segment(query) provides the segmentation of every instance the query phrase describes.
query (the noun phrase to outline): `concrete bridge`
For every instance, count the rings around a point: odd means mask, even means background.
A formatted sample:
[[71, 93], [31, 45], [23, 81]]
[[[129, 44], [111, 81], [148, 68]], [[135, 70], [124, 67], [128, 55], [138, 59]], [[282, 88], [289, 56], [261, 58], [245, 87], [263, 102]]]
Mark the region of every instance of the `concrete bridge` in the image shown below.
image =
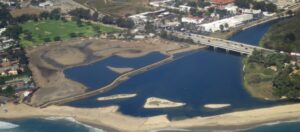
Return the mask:
[[169, 33], [180, 38], [183, 38], [188, 39], [188, 38], [192, 39], [194, 43], [210, 46], [214, 48], [219, 48], [223, 49], [227, 51], [232, 51], [237, 52], [242, 54], [251, 55], [254, 50], [256, 50], [266, 52], [275, 52], [274, 50], [263, 48], [258, 46], [254, 46], [249, 44], [242, 43], [228, 40], [216, 38], [204, 36], [203, 35], [193, 34], [181, 32], [173, 31], [175, 32], [167, 32]]

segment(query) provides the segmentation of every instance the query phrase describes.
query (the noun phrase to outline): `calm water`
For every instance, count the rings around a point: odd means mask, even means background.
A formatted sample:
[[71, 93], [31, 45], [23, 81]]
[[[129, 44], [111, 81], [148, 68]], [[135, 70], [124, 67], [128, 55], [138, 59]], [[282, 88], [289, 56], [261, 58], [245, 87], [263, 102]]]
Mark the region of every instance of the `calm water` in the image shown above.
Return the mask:
[[[241, 57], [235, 55], [204, 50], [193, 54], [190, 54], [182, 58], [142, 74], [133, 77], [127, 81], [121, 84], [113, 90], [103, 94], [70, 103], [67, 105], [78, 107], [85, 107], [89, 108], [96, 107], [114, 105], [120, 105], [120, 110], [119, 111], [125, 114], [135, 116], [150, 116], [162, 114], [167, 114], [170, 119], [198, 116], [205, 116], [219, 114], [232, 111], [262, 107], [273, 105], [275, 102], [259, 100], [251, 97], [243, 87], [242, 83], [241, 68]], [[231, 38], [232, 40], [257, 45], [263, 34], [268, 30], [270, 26], [277, 22], [271, 22], [241, 32]], [[167, 99], [174, 101], [184, 102], [188, 105], [179, 108], [163, 109], [144, 109], [143, 107], [145, 100], [150, 97], [157, 97]], [[121, 93], [135, 93], [138, 95], [133, 98], [121, 100], [107, 101], [97, 101], [98, 97], [120, 94]], [[213, 104], [216, 103], [225, 103], [231, 104], [231, 107], [217, 110], [208, 110], [202, 107], [206, 104]]]
[[65, 74], [67, 78], [77, 81], [83, 84], [89, 88], [93, 90], [93, 89], [97, 89], [106, 85], [107, 85], [120, 75], [120, 74], [114, 72], [107, 68], [107, 66], [109, 66], [119, 68], [124, 68], [128, 67], [136, 69], [163, 59], [167, 57], [166, 56], [158, 52], [154, 52], [142, 57], [132, 58], [129, 59], [116, 56], [113, 56], [108, 58], [89, 65], [87, 65], [71, 68], [64, 71]]

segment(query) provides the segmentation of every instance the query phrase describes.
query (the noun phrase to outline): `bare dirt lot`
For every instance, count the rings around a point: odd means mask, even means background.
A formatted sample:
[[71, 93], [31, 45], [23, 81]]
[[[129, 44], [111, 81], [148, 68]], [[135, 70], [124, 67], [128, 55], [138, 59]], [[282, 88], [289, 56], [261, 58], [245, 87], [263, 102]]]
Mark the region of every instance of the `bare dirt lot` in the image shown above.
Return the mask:
[[164, 54], [168, 54], [167, 52], [175, 49], [179, 49], [182, 47], [187, 47], [182, 44], [166, 41], [158, 39], [150, 39], [139, 41], [131, 41], [109, 40], [104, 39], [98, 40], [94, 39], [88, 40], [83, 40], [77, 39], [65, 42], [49, 43], [43, 46], [32, 49], [28, 49], [27, 53], [30, 62], [29, 66], [32, 71], [35, 80], [37, 84], [40, 88], [32, 97], [31, 102], [34, 105], [39, 105], [50, 101], [59, 99], [84, 93], [87, 88], [83, 85], [77, 82], [65, 78], [63, 71], [67, 68], [91, 63], [108, 57], [114, 55], [130, 58], [143, 56], [151, 52], [158, 51]]

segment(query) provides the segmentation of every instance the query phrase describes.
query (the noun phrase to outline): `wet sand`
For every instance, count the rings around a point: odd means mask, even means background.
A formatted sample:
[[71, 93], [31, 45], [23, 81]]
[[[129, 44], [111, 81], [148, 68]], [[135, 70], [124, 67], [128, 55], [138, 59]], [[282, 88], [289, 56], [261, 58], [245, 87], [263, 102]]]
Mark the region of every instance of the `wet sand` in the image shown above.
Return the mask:
[[[79, 96], [87, 92], [87, 87], [79, 83], [65, 77], [63, 71], [68, 68], [89, 64], [109, 57], [115, 55], [122, 57], [129, 58], [140, 57], [152, 52], [159, 52], [168, 56], [178, 53], [188, 51], [195, 50], [205, 47], [203, 46], [190, 46], [186, 44], [179, 43], [162, 40], [158, 38], [152, 38], [154, 39], [149, 39], [137, 41], [127, 41], [99, 39], [101, 40], [94, 39], [88, 39], [84, 40], [76, 39], [64, 42], [54, 42], [32, 49], [27, 49], [27, 55], [29, 59], [29, 67], [32, 71], [34, 80], [39, 88], [31, 99], [31, 105], [38, 106], [51, 103], [53, 101]], [[116, 72], [123, 74], [132, 72], [133, 70], [126, 68], [109, 68]], [[138, 73], [137, 71], [132, 73]]]
[[71, 117], [81, 122], [102, 126], [104, 126], [122, 131], [146, 131], [155, 129], [172, 128], [193, 128], [197, 127], [197, 129], [218, 129], [229, 130], [242, 129], [251, 127], [255, 126], [259, 124], [268, 123], [278, 121], [294, 120], [300, 118], [300, 104], [294, 104], [278, 106], [267, 108], [263, 108], [251, 110], [234, 112], [214, 116], [204, 117], [198, 117], [187, 119], [172, 121], [167, 119], [166, 115], [163, 115], [151, 117], [134, 117], [123, 115], [117, 112], [118, 107], [114, 106], [102, 108], [92, 108], [87, 109], [81, 108], [76, 108], [65, 106], [51, 106], [43, 109], [31, 107], [23, 104], [17, 105], [11, 104], [7, 104], [6, 107], [8, 109], [8, 113], [0, 112], [0, 118], [3, 119], [29, 118], [32, 117]]

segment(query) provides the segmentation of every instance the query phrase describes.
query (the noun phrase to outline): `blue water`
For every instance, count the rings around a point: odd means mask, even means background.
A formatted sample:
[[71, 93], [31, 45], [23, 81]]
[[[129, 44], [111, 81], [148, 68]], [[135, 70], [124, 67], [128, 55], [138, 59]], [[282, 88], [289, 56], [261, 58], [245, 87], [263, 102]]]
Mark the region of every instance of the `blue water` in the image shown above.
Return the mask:
[[[197, 116], [208, 116], [232, 111], [270, 106], [275, 104], [278, 102], [264, 101], [251, 97], [242, 85], [242, 71], [241, 57], [235, 55], [204, 50], [186, 56], [182, 58], [142, 74], [137, 75], [122, 83], [114, 89], [106, 93], [84, 99], [69, 103], [68, 105], [76, 107], [83, 107], [90, 108], [103, 106], [116, 105], [120, 106], [119, 111], [126, 115], [139, 116], [150, 116], [163, 114], [167, 114], [169, 118], [173, 119]], [[270, 22], [241, 32], [231, 38], [231, 40], [257, 45], [262, 36], [275, 22]], [[161, 109], [144, 109], [143, 106], [148, 97], [157, 97], [175, 101], [184, 102], [188, 105], [179, 108]], [[121, 100], [107, 101], [97, 101], [98, 97], [120, 94], [121, 93], [135, 93], [138, 95], [133, 98]], [[231, 104], [231, 107], [218, 110], [208, 110], [202, 107], [206, 104], [213, 104], [216, 103], [225, 103]]]
[[17, 125], [17, 127], [9, 129], [4, 129], [2, 125], [0, 121], [0, 132], [83, 132], [98, 131], [100, 132], [104, 130], [96, 128], [95, 128], [81, 124], [71, 121], [61, 119], [57, 120], [50, 120], [34, 118], [35, 119], [25, 119], [10, 121], [8, 122], [14, 124], [12, 125]]
[[[148, 116], [160, 114], [167, 114], [172, 118], [177, 118], [189, 116], [202, 116], [227, 112], [237, 110], [261, 107], [265, 107], [271, 105], [276, 102], [266, 102], [252, 98], [244, 89], [241, 83], [241, 57], [233, 55], [209, 51], [202, 51], [191, 54], [173, 62], [147, 72], [133, 77], [110, 92], [67, 104], [79, 107], [95, 107], [109, 105], [120, 105], [120, 112], [130, 115], [139, 116]], [[93, 131], [92, 128], [71, 121], [63, 120], [26, 119], [11, 121], [10, 122], [20, 126], [12, 129], [3, 130], [0, 121], [0, 132], [84, 132]], [[187, 106], [182, 108], [155, 110], [144, 110], [142, 106], [146, 98], [151, 96], [160, 97], [176, 101], [182, 101], [187, 103]], [[232, 40], [243, 42], [256, 45], [262, 35], [274, 22], [270, 22], [241, 32], [232, 37]], [[293, 122], [269, 126], [264, 126], [242, 131], [243, 132], [298, 132], [300, 129], [300, 122]], [[136, 93], [139, 95], [135, 98], [116, 101], [109, 101], [103, 102], [95, 101], [98, 97], [110, 95], [118, 93]], [[78, 81], [92, 88], [98, 88], [102, 82], [98, 83], [100, 77], [102, 79], [112, 75], [112, 71], [107, 75], [100, 70], [87, 74], [85, 78], [99, 77], [93, 82], [86, 82], [77, 77]], [[226, 109], [213, 111], [202, 108], [203, 105], [209, 103], [231, 103], [232, 107]], [[116, 57], [118, 59], [104, 60], [112, 66], [126, 66], [130, 65], [127, 61], [119, 62], [125, 59]], [[104, 62], [97, 62], [99, 67], [91, 67], [92, 70], [98, 70], [104, 67]], [[138, 61], [133, 61], [132, 67], [136, 66], [138, 67], [146, 63]], [[81, 72], [73, 76], [83, 76], [84, 72]], [[147, 59], [139, 58], [143, 61], [147, 61]], [[159, 56], [157, 60], [161, 59]], [[97, 65], [95, 63], [91, 65]], [[105, 71], [106, 69], [101, 69]], [[90, 72], [90, 70], [85, 71]], [[95, 72], [100, 72], [96, 74]]]
[[86, 86], [91, 90], [97, 89], [109, 84], [111, 82], [121, 74], [114, 72], [107, 68], [107, 66], [110, 66], [119, 68], [128, 67], [136, 69], [163, 59], [167, 57], [166, 56], [157, 52], [152, 52], [154, 53], [150, 53], [147, 55], [142, 57], [132, 58], [129, 59], [116, 56], [113, 56], [97, 62], [87, 65], [70, 68], [64, 71], [65, 76], [68, 78], [81, 83]]

